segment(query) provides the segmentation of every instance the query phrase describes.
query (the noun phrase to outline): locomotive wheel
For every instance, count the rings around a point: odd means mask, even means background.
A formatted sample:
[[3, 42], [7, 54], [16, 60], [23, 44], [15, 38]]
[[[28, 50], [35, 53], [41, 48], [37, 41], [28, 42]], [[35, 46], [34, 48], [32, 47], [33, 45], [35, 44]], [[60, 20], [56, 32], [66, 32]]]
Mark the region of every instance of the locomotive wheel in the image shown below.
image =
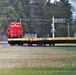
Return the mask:
[[23, 45], [23, 42], [18, 42], [18, 45], [21, 46]]
[[15, 42], [7, 42], [12, 46], [16, 45], [15, 44]]
[[28, 46], [32, 46], [32, 43], [28, 43]]
[[13, 43], [9, 44], [12, 46], [15, 46], [15, 44]]
[[17, 45], [21, 46], [24, 44], [20, 43]]

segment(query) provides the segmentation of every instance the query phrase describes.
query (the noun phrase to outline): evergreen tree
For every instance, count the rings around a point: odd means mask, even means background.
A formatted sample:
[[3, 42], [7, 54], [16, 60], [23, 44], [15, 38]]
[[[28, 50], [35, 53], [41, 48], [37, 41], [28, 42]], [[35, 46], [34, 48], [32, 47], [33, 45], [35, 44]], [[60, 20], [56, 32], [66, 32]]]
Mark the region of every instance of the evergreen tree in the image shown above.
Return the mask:
[[[26, 17], [26, 15], [23, 7], [22, 2], [21, 0], [5, 0], [7, 1], [3, 0], [4, 1], [0, 0], [0, 2], [2, 9], [0, 9], [1, 11], [0, 10], [1, 15], [0, 19], [1, 17], [1, 26], [3, 27], [1, 27], [3, 30], [2, 34], [7, 34], [5, 32], [7, 28], [7, 26], [10, 22], [17, 21], [19, 22], [20, 17], [21, 18], [25, 19]], [[24, 23], [23, 25], [25, 25]]]
[[[51, 20], [53, 15], [55, 18], [56, 20], [56, 18], [63, 19], [69, 19], [67, 20], [71, 22], [72, 17], [72, 13], [71, 8], [72, 7], [68, 0], [60, 0], [60, 2], [55, 1], [54, 3], [50, 3], [50, 0], [48, 0], [48, 3], [47, 0], [5, 0], [7, 1], [3, 0], [0, 0], [0, 7], [1, 5], [0, 11], [1, 9], [0, 14], [1, 15], [0, 18], [1, 18], [0, 23], [1, 23], [0, 26], [0, 30], [2, 30], [2, 33], [0, 34], [5, 34], [6, 28], [7, 30], [7, 26], [10, 22], [14, 21], [18, 21], [18, 23], [20, 18], [22, 19], [22, 23], [24, 30], [24, 32], [35, 33], [37, 33], [39, 37], [45, 37], [52, 32], [50, 32], [51, 30]], [[57, 24], [56, 26], [55, 26], [57, 30], [58, 30]], [[58, 34], [59, 31], [57, 31]], [[33, 2], [30, 2], [31, 1]], [[66, 26], [67, 28], [67, 25]]]

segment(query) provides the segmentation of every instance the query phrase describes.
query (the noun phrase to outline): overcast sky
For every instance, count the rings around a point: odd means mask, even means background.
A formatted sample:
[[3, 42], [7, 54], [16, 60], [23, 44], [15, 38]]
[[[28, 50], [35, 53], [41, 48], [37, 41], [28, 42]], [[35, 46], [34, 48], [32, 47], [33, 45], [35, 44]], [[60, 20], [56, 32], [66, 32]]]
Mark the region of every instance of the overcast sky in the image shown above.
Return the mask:
[[74, 15], [76, 18], [76, 0], [69, 0], [70, 4], [71, 3], [75, 10], [73, 13], [73, 17]]

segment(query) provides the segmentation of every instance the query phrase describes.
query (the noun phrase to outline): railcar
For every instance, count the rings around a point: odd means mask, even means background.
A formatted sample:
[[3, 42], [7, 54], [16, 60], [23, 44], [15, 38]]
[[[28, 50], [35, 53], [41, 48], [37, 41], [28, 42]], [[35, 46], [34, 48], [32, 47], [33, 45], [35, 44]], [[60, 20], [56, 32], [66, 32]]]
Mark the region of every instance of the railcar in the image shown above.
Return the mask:
[[[23, 36], [23, 31], [22, 24], [21, 24], [18, 22], [13, 22], [9, 24], [8, 23], [7, 30], [7, 38], [22, 38]], [[19, 42], [13, 41], [9, 41], [11, 42], [7, 42], [11, 45], [16, 45], [14, 44], [22, 45], [23, 44], [22, 41], [17, 41]]]
[[23, 32], [22, 25], [18, 22], [13, 22], [9, 24], [7, 28], [7, 34], [8, 38], [22, 38], [23, 34]]
[[50, 38], [52, 37], [48, 38], [24, 38], [23, 35], [23, 29], [21, 24], [17, 22], [13, 22], [9, 24], [7, 28], [7, 38], [8, 36], [7, 40], [10, 45], [16, 45], [14, 44], [23, 45], [24, 43], [30, 45], [28, 46], [32, 46], [32, 44], [37, 44], [37, 46], [44, 46], [42, 45], [46, 46], [46, 44], [49, 44], [51, 46], [52, 45], [53, 46], [57, 43], [76, 43], [76, 38], [74, 37], [60, 37]]

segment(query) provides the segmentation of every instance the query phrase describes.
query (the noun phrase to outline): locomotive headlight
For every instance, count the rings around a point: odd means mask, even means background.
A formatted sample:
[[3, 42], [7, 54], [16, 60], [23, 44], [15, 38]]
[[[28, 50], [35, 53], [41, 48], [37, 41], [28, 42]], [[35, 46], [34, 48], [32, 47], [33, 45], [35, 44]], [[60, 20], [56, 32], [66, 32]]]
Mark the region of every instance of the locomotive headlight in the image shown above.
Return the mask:
[[16, 24], [13, 25], [16, 26]]

